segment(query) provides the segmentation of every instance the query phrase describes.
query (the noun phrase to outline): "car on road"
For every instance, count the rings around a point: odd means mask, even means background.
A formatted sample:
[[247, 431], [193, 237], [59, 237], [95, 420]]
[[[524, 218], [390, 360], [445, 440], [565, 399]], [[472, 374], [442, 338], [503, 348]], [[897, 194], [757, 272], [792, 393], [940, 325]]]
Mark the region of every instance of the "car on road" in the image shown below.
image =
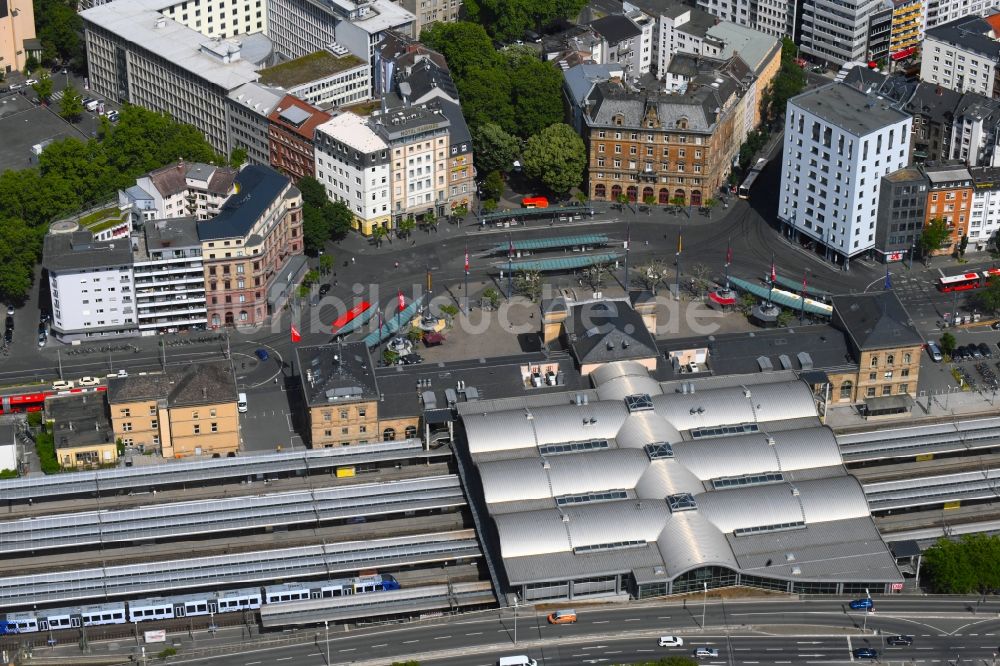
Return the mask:
[[561, 609], [563, 610], [557, 610], [551, 613], [547, 617], [547, 621], [551, 624], [568, 624], [577, 622], [577, 614], [574, 610]]
[[74, 382], [70, 381], [61, 380], [53, 381], [52, 389], [56, 391], [61, 391], [73, 389], [75, 386]]
[[913, 641], [913, 636], [905, 635], [896, 635], [894, 636], [889, 636], [886, 640], [887, 645], [894, 646], [908, 646], [912, 645]]
[[260, 361], [267, 361], [269, 358], [269, 354], [267, 350], [263, 348], [259, 348], [254, 352], [256, 356]]
[[15, 310], [14, 306], [12, 305], [7, 305], [7, 315], [13, 315]]
[[25, 81], [25, 85], [30, 86], [35, 85], [39, 82], [36, 79], [30, 78]]
[[991, 328], [994, 330], [1000, 330], [1000, 320], [996, 321], [991, 324]]
[[658, 647], [682, 647], [684, 644], [683, 638], [676, 636], [659, 636]]
[[45, 333], [40, 333], [38, 337], [38, 343], [37, 343], [40, 348], [45, 346], [47, 342], [47, 337]]
[[319, 295], [323, 296], [329, 293], [331, 289], [331, 285], [326, 283], [325, 283], [320, 286], [318, 291]]
[[853, 651], [853, 655], [855, 659], [865, 659], [874, 660], [878, 658], [878, 653], [876, 649], [870, 648], [858, 648]]
[[19, 84], [14, 83], [10, 85], [9, 90], [11, 91], [15, 91], [21, 89], [23, 86]]
[[849, 605], [851, 609], [857, 610], [862, 609], [867, 609], [865, 610], [873, 609], [873, 600], [870, 598], [864, 598], [860, 599], [857, 599], [850, 601]]
[[703, 647], [697, 647], [692, 650], [692, 657], [700, 659], [703, 658], [719, 658], [719, 652], [717, 648]]
[[96, 386], [101, 382], [98, 378], [90, 376], [86, 376], [81, 378], [77, 383], [81, 386]]
[[240, 392], [242, 393], [238, 393], [237, 408], [239, 413], [248, 413], [248, 405], [246, 393]]

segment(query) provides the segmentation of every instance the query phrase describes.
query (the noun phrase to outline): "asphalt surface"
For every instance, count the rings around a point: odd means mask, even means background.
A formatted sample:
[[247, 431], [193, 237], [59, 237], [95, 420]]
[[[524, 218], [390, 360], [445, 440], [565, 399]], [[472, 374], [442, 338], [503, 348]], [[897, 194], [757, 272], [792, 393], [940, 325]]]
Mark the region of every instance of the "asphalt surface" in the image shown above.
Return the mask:
[[[388, 664], [395, 660], [416, 659], [425, 665], [476, 666], [495, 663], [500, 656], [526, 654], [548, 666], [595, 663], [624, 663], [670, 655], [689, 655], [695, 646], [718, 648], [720, 657], [702, 662], [717, 664], [766, 664], [851, 663], [853, 649], [870, 646], [880, 652], [882, 663], [931, 664], [991, 664], [1000, 643], [1000, 600], [988, 600], [906, 596], [875, 600], [875, 613], [848, 610], [848, 599], [766, 600], [709, 600], [704, 606], [696, 594], [690, 601], [653, 604], [625, 604], [578, 609], [577, 624], [554, 626], [545, 622], [545, 611], [521, 608], [517, 622], [517, 644], [513, 611], [489, 611], [408, 624], [350, 630], [331, 630], [329, 644], [330, 664]], [[209, 663], [224, 666], [261, 666], [287, 663], [308, 666], [326, 665], [326, 633], [321, 627], [300, 630], [304, 643], [268, 649], [243, 641], [239, 634], [222, 631], [215, 638], [197, 637], [199, 647], [228, 645], [234, 652], [198, 659], [184, 658], [185, 635], [178, 635], [181, 645], [178, 663]], [[886, 637], [899, 633], [914, 636], [910, 647], [891, 647], [883, 643]], [[683, 648], [658, 648], [657, 637], [665, 634], [682, 636]], [[93, 644], [93, 654], [107, 654], [107, 645]], [[71, 656], [76, 646], [66, 646], [53, 653]], [[115, 646], [119, 653], [132, 647]]]

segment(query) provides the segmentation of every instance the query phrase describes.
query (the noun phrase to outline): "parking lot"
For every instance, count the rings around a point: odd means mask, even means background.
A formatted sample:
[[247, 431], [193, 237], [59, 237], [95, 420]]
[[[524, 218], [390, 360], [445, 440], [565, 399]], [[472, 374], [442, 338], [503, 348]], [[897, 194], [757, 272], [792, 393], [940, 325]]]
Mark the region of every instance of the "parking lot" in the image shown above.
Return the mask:
[[36, 106], [25, 96], [16, 93], [0, 96], [0, 136], [4, 137], [0, 151], [0, 171], [8, 169], [22, 169], [32, 165], [35, 161], [31, 151], [32, 146], [48, 140], [56, 140], [69, 137], [87, 139], [86, 129], [82, 125], [71, 125], [58, 116], [52, 109]]

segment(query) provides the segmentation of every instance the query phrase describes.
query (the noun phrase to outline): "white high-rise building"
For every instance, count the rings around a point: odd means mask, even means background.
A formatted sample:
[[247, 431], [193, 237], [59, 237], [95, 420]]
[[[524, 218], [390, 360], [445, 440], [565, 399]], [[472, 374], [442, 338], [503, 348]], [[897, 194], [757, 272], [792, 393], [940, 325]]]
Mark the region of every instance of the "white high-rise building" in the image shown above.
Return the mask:
[[912, 117], [889, 105], [889, 100], [867, 95], [853, 87], [840, 83], [834, 83], [804, 93], [790, 100], [787, 105], [778, 216], [793, 235], [804, 234], [826, 248], [828, 257], [848, 267], [850, 258], [874, 248], [881, 177], [908, 165]]
[[800, 25], [797, 38], [801, 54], [811, 56], [824, 62], [839, 65], [849, 61], [867, 61], [870, 17], [882, 6], [881, 0], [805, 0], [801, 6], [798, 19]]
[[792, 37], [795, 29], [796, 16], [801, 7], [803, 0], [697, 0], [698, 7], [721, 19], [754, 29], [773, 37]]
[[994, 10], [1000, 8], [1000, 0], [927, 0], [925, 28], [929, 29], [969, 15], [984, 16]]
[[315, 177], [325, 187], [328, 197], [334, 201], [343, 201], [353, 213], [355, 227], [367, 235], [376, 226], [389, 228], [391, 219], [390, 168], [389, 145], [359, 116], [350, 112], [344, 112], [317, 126], [315, 141]]

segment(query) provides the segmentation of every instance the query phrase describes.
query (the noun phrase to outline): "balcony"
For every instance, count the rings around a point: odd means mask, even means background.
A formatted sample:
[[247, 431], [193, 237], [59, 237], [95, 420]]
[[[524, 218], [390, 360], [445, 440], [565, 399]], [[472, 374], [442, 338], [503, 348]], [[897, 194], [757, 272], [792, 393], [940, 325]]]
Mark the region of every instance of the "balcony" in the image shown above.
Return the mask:
[[174, 310], [161, 310], [149, 312], [139, 312], [137, 316], [141, 320], [147, 320], [166, 317], [191, 316], [199, 315], [204, 317], [206, 313], [206, 309], [203, 305], [202, 307], [191, 307]]

